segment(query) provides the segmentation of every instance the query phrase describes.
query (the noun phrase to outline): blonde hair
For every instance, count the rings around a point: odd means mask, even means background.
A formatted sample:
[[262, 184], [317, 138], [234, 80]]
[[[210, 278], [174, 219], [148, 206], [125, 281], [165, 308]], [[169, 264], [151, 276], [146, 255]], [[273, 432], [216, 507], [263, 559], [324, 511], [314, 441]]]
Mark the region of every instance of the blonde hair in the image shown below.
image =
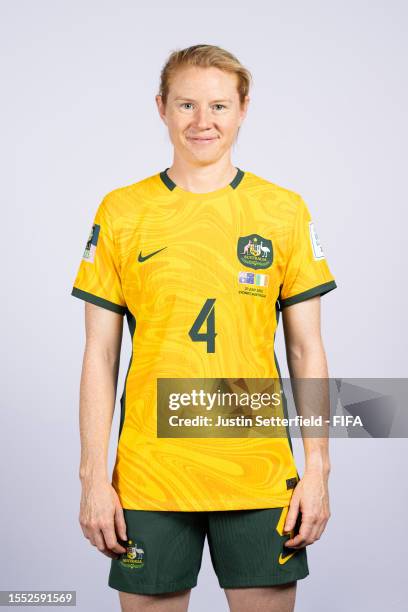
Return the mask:
[[233, 54], [218, 46], [202, 44], [198, 44], [181, 50], [176, 50], [171, 53], [161, 71], [159, 93], [162, 98], [163, 104], [166, 105], [172, 77], [180, 67], [189, 66], [196, 66], [205, 68], [210, 67], [214, 67], [227, 72], [236, 74], [238, 78], [238, 83], [237, 88], [241, 106], [243, 105], [245, 98], [248, 94], [252, 80], [252, 76], [249, 70], [243, 66], [240, 62]]

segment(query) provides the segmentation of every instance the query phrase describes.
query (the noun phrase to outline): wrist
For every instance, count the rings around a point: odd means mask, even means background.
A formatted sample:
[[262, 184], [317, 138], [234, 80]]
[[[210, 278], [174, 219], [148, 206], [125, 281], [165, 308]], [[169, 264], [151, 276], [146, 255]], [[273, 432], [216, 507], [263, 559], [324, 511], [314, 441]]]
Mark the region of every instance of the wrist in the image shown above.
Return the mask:
[[305, 458], [305, 472], [312, 472], [316, 473], [317, 472], [322, 474], [328, 476], [331, 470], [331, 467], [329, 458], [320, 454], [314, 454]]
[[92, 466], [93, 467], [87, 466], [83, 467], [81, 466], [79, 470], [79, 478], [82, 483], [97, 482], [106, 482], [108, 479], [108, 474], [106, 469], [98, 467]]
[[322, 466], [308, 465], [310, 466], [305, 466], [304, 473], [304, 475], [319, 475], [323, 478], [324, 478], [328, 479], [330, 474], [330, 466]]

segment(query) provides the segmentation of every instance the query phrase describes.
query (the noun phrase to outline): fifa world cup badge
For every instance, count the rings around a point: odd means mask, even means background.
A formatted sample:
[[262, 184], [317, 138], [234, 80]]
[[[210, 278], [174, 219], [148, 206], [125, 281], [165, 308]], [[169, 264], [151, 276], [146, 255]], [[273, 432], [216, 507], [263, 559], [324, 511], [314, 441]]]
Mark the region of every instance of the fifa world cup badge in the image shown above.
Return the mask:
[[94, 262], [95, 252], [98, 241], [100, 229], [100, 225], [96, 224], [93, 224], [89, 236], [85, 249], [83, 256], [83, 260], [92, 263]]
[[323, 248], [318, 236], [314, 223], [311, 221], [309, 224], [310, 239], [313, 252], [314, 259], [317, 260], [321, 259], [325, 259], [325, 254], [324, 256]]

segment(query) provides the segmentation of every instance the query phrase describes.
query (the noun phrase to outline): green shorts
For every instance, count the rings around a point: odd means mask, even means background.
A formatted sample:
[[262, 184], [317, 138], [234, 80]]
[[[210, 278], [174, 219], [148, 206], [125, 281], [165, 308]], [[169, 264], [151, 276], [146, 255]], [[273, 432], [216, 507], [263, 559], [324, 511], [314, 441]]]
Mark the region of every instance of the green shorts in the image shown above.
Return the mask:
[[[309, 573], [305, 548], [294, 550], [284, 546], [284, 542], [290, 538], [289, 534], [281, 535], [283, 522], [288, 508], [271, 508], [267, 509], [197, 512], [124, 510], [128, 541], [119, 541], [128, 550], [117, 559], [112, 559], [108, 585], [120, 591], [143, 594], [158, 594], [183, 590], [196, 586], [201, 565], [204, 542], [207, 534], [211, 560], [221, 588], [255, 587], [279, 585], [305, 578]], [[300, 513], [293, 533], [299, 532]]]

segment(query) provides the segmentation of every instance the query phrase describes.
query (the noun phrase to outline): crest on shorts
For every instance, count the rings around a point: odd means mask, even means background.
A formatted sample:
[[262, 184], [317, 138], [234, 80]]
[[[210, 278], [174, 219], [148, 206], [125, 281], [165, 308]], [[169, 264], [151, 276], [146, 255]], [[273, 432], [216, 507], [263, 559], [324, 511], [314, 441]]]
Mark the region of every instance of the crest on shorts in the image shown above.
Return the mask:
[[125, 546], [126, 550], [126, 553], [123, 553], [120, 557], [120, 561], [121, 565], [129, 569], [139, 569], [143, 567], [145, 562], [145, 553], [144, 549], [141, 544], [140, 540], [132, 539], [128, 539]]
[[273, 249], [271, 240], [265, 238], [258, 234], [253, 234], [242, 237], [239, 237], [237, 245], [237, 255], [240, 262], [246, 266], [255, 269], [264, 269], [270, 267], [273, 261]]
[[94, 261], [95, 252], [99, 236], [100, 228], [100, 224], [93, 224], [90, 232], [88, 240], [86, 244], [85, 250], [82, 258], [86, 261], [93, 263]]

